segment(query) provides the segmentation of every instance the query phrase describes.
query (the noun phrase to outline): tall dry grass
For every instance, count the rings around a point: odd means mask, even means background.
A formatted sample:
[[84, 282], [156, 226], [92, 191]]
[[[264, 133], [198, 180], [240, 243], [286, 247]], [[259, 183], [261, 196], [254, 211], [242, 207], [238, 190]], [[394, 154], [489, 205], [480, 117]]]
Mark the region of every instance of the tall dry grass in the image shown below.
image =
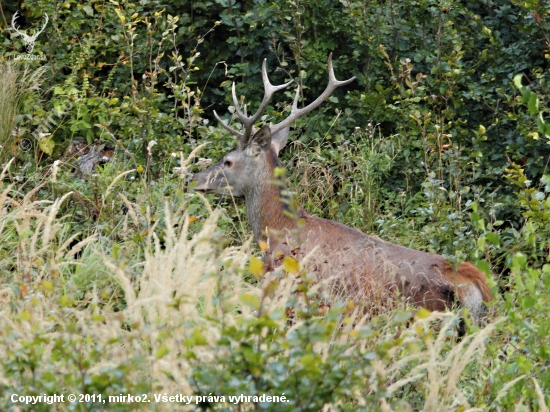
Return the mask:
[[[485, 346], [492, 332], [503, 319], [498, 319], [477, 332], [466, 336], [459, 340], [450, 333], [456, 326], [459, 319], [455, 313], [441, 313], [435, 312], [417, 319], [413, 324], [405, 330], [401, 337], [402, 344], [390, 350], [391, 362], [384, 364], [379, 363], [376, 367], [387, 382], [386, 389], [390, 398], [396, 395], [406, 385], [414, 383], [421, 388], [424, 394], [424, 400], [423, 411], [452, 411], [458, 408], [471, 411], [480, 409], [470, 409], [470, 402], [477, 400], [470, 398], [471, 394], [467, 386], [460, 385], [466, 366], [472, 362], [482, 364], [485, 355]], [[412, 352], [405, 349], [413, 347]]]
[[4, 161], [14, 149], [15, 140], [17, 136], [13, 132], [16, 125], [21, 102], [25, 96], [40, 89], [41, 82], [41, 78], [47, 67], [43, 67], [36, 69], [31, 69], [27, 66], [15, 61], [4, 60], [0, 62], [0, 145], [2, 146], [0, 150], [0, 160]]
[[[84, 236], [76, 231], [62, 206], [70, 200], [70, 193], [51, 201], [36, 200], [39, 187], [24, 195], [8, 187], [1, 192], [0, 238], [3, 242], [4, 285], [0, 293], [3, 304], [0, 309], [0, 359], [4, 368], [0, 374], [0, 384], [6, 394], [13, 390], [30, 390], [29, 382], [42, 391], [47, 386], [72, 391], [87, 390], [95, 379], [120, 376], [121, 391], [132, 390], [135, 381], [146, 393], [192, 394], [198, 389], [192, 379], [198, 362], [189, 362], [189, 350], [202, 366], [214, 366], [228, 356], [228, 346], [218, 346], [222, 325], [240, 326], [243, 320], [255, 318], [266, 312], [284, 314], [290, 306], [305, 314], [319, 296], [326, 296], [326, 283], [286, 273], [281, 269], [266, 275], [253, 284], [243, 281], [251, 251], [250, 241], [238, 247], [227, 247], [217, 240], [219, 211], [213, 211], [198, 233], [192, 232], [185, 205], [175, 211], [165, 204], [163, 231], [158, 231], [158, 221], [147, 227], [145, 256], [141, 261], [123, 262], [108, 253], [101, 232], [97, 231]], [[426, 411], [450, 411], [473, 403], [460, 379], [469, 364], [483, 362], [485, 342], [495, 327], [495, 322], [457, 342], [452, 330], [458, 315], [435, 313], [417, 318], [407, 327], [399, 326], [392, 320], [397, 310], [379, 314], [379, 330], [365, 338], [364, 330], [374, 327], [359, 309], [349, 306], [342, 309], [341, 324], [331, 340], [314, 343], [313, 350], [325, 360], [332, 356], [334, 345], [345, 344], [348, 352], [360, 358], [392, 343], [387, 356], [375, 359], [352, 373], [361, 373], [367, 386], [357, 389], [354, 401], [358, 409], [401, 410], [399, 400], [406, 403], [409, 395], [404, 389], [415, 387]], [[124, 303], [122, 310], [100, 298], [93, 282], [84, 299], [78, 300], [71, 292], [71, 280], [79, 267], [102, 265], [111, 282], [120, 286]], [[312, 319], [323, 323], [323, 315], [287, 320], [273, 315], [274, 325], [285, 339], [311, 324]], [[125, 198], [128, 211], [121, 226], [123, 236], [143, 227], [139, 209]], [[268, 351], [271, 341], [260, 339], [257, 350]], [[154, 410], [174, 410], [174, 404], [154, 404]], [[311, 282], [307, 294], [296, 293], [303, 281]], [[376, 405], [367, 402], [373, 394], [386, 393]], [[252, 298], [261, 303], [258, 309], [244, 303]], [[279, 355], [288, 358], [294, 355], [290, 346]], [[6, 243], [15, 246], [11, 254], [6, 253]], [[325, 405], [327, 410], [338, 409], [336, 404]]]
[[[62, 204], [67, 201], [70, 193], [52, 202], [32, 200], [39, 186], [20, 200], [16, 200], [18, 194], [6, 188], [0, 196], [0, 202], [6, 206], [0, 220], [0, 238], [10, 237], [19, 240], [12, 257], [14, 268], [12, 279], [3, 278], [6, 286], [2, 291], [3, 306], [0, 310], [0, 358], [8, 363], [15, 350], [25, 354], [25, 347], [39, 335], [45, 341], [35, 373], [38, 377], [54, 368], [70, 374], [71, 361], [52, 362], [50, 357], [60, 339], [69, 341], [81, 359], [95, 360], [84, 373], [91, 377], [107, 369], [129, 364], [137, 357], [145, 359], [147, 368], [130, 372], [138, 380], [145, 376], [158, 392], [192, 394], [192, 389], [187, 379], [192, 372], [183, 357], [184, 343], [198, 327], [207, 343], [204, 350], [196, 349], [197, 355], [206, 361], [213, 360], [215, 343], [220, 331], [209, 326], [208, 317], [224, 315], [224, 309], [231, 315], [235, 299], [246, 288], [237, 273], [242, 272], [248, 258], [249, 244], [238, 247], [222, 248], [213, 240], [220, 212], [215, 212], [206, 220], [200, 233], [193, 235], [189, 232], [189, 218], [184, 214], [175, 221], [171, 221], [171, 212], [166, 208], [166, 227], [162, 244], [155, 232], [155, 225], [150, 228], [147, 237], [148, 250], [145, 260], [139, 264], [139, 277], [133, 277], [133, 272], [99, 250], [105, 264], [123, 290], [126, 308], [120, 312], [109, 306], [101, 306], [96, 292], [91, 292], [92, 298], [84, 305], [67, 298], [59, 280], [63, 268], [88, 264], [74, 259], [75, 253], [86, 248], [93, 248], [100, 234], [96, 233], [85, 238], [72, 247], [67, 247], [76, 236], [67, 236], [68, 216], [58, 216]], [[9, 388], [21, 387], [20, 379], [31, 378], [25, 374], [10, 377], [0, 374], [0, 383]], [[224, 302], [223, 306], [211, 304], [215, 294]], [[24, 292], [17, 294], [13, 292], [13, 285]], [[136, 210], [129, 210], [129, 216], [137, 217]], [[171, 410], [170, 405], [160, 406], [160, 410]], [[100, 357], [93, 351], [102, 348]], [[79, 336], [73, 335], [76, 327]], [[14, 341], [10, 336], [18, 336]]]

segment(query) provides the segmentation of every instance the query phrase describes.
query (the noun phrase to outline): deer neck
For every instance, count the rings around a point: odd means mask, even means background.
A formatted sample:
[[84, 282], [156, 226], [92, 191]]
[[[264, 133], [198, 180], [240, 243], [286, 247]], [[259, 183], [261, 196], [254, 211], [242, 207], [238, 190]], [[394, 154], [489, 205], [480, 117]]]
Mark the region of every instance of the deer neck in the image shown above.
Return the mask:
[[289, 217], [289, 195], [285, 193], [285, 187], [272, 183], [275, 179], [274, 174], [274, 169], [280, 165], [275, 153], [270, 150], [266, 155], [267, 160], [255, 183], [248, 191], [245, 195], [245, 200], [247, 216], [249, 222], [252, 228], [254, 236], [257, 241], [265, 238], [266, 227], [270, 231], [281, 231], [285, 229], [291, 229], [296, 227], [296, 220]]

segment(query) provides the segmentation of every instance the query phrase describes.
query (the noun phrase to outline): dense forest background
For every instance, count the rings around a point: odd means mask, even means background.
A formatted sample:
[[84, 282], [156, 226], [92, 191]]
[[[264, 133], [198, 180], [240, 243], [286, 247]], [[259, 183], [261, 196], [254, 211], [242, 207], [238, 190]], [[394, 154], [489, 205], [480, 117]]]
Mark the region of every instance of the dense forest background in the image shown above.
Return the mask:
[[[0, 385], [7, 410], [11, 393], [54, 393], [59, 387], [82, 393], [162, 392], [192, 395], [285, 394], [292, 402], [281, 404], [254, 403], [254, 408], [278, 410], [474, 410], [548, 410], [550, 383], [547, 311], [550, 303], [550, 127], [547, 123], [550, 2], [544, 1], [289, 1], [211, 1], [23, 0], [1, 3], [0, 150], [3, 213], [0, 217], [0, 295], [5, 302], [0, 339], [3, 349]], [[320, 108], [295, 122], [282, 162], [295, 197], [306, 210], [406, 246], [442, 254], [452, 262], [473, 261], [486, 275], [495, 296], [491, 318], [485, 326], [470, 325], [468, 337], [460, 339], [452, 332], [457, 315], [428, 314], [404, 304], [362, 319], [350, 304], [333, 307], [328, 315], [320, 316], [314, 285], [294, 284], [296, 274], [307, 280], [298, 263], [279, 269], [277, 280], [260, 278], [259, 249], [251, 243], [243, 205], [230, 199], [197, 196], [188, 184], [189, 176], [235, 147], [235, 139], [215, 122], [214, 110], [237, 128], [230, 88], [234, 81], [239, 99], [253, 111], [263, 98], [261, 66], [265, 58], [272, 84], [294, 80], [301, 88], [303, 106], [322, 93], [328, 81], [327, 60], [331, 52], [337, 79], [357, 78], [335, 92]], [[295, 87], [276, 94], [261, 122], [278, 122], [289, 114]], [[238, 410], [242, 407], [206, 399], [194, 406], [201, 409]], [[303, 309], [296, 324], [285, 321], [288, 307]], [[65, 406], [74, 410], [101, 410], [91, 401]], [[88, 171], [80, 159], [97, 155]], [[173, 403], [146, 407], [171, 410]], [[33, 48], [25, 35], [37, 34]], [[117, 410], [135, 407], [116, 403]]]

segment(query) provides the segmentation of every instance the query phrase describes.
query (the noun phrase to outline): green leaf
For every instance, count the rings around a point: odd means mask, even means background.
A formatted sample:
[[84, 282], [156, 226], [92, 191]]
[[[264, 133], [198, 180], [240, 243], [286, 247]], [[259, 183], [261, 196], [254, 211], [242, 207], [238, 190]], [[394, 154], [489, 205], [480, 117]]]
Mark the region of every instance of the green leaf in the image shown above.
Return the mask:
[[68, 296], [66, 295], [64, 295], [60, 297], [60, 304], [62, 307], [66, 307], [70, 305], [70, 300]]
[[535, 93], [531, 92], [530, 95], [528, 105], [530, 115], [534, 115], [538, 113], [539, 107], [539, 101], [538, 97]]
[[299, 272], [299, 264], [294, 258], [287, 256], [286, 255], [283, 261], [283, 266], [285, 270], [289, 273], [295, 274]]
[[490, 275], [491, 271], [490, 265], [489, 265], [487, 261], [483, 260], [479, 260], [481, 261], [477, 262], [476, 266], [479, 270], [483, 272], [487, 275]]
[[398, 311], [394, 319], [397, 322], [401, 323], [406, 321], [410, 319], [412, 314], [410, 311], [405, 311], [402, 310]]
[[500, 243], [500, 237], [497, 233], [493, 232], [489, 232], [485, 234], [485, 235], [488, 241], [498, 246]]
[[474, 158], [478, 158], [483, 157], [483, 153], [480, 151], [475, 151], [470, 154], [470, 157]]
[[244, 293], [246, 294], [242, 294], [239, 296], [239, 300], [245, 305], [255, 310], [258, 310], [260, 306], [260, 302], [258, 298], [255, 296], [249, 293]]
[[512, 270], [513, 270], [517, 273], [522, 269], [524, 269], [527, 261], [526, 255], [520, 252], [518, 252], [513, 256], [512, 265]]
[[167, 355], [169, 353], [169, 349], [165, 346], [164, 345], [160, 347], [156, 350], [155, 357], [157, 359], [160, 359]]
[[314, 365], [317, 359], [316, 357], [311, 354], [307, 354], [303, 356], [300, 361], [301, 364], [306, 367]]
[[519, 74], [514, 77], [513, 82], [517, 89], [521, 91], [522, 91], [523, 87], [524, 88], [522, 84], [522, 79], [523, 75], [521, 74]]
[[42, 282], [42, 286], [44, 290], [48, 291], [48, 292], [53, 290], [53, 283], [48, 280], [43, 280]]
[[274, 177], [277, 178], [285, 175], [285, 169], [280, 167], [276, 167], [274, 171]]
[[92, 7], [89, 5], [87, 5], [83, 7], [83, 9], [86, 13], [89, 16], [93, 16], [93, 12], [94, 14]]
[[45, 153], [51, 156], [55, 147], [55, 143], [53, 140], [52, 136], [46, 136], [48, 137], [44, 137], [40, 138], [39, 142], [39, 148]]
[[249, 263], [249, 269], [250, 273], [257, 277], [260, 277], [263, 273], [263, 264], [261, 260], [254, 256], [252, 256]]
[[538, 117], [537, 118], [537, 125], [539, 130], [541, 134], [545, 135], [546, 133], [546, 125], [543, 117], [543, 113], [541, 112], [540, 112]]
[[486, 241], [486, 237], [482, 236], [483, 237], [478, 238], [477, 243], [478, 250], [483, 251]]
[[417, 311], [416, 316], [419, 319], [425, 319], [429, 316], [431, 312], [427, 309], [423, 308], [421, 308]]

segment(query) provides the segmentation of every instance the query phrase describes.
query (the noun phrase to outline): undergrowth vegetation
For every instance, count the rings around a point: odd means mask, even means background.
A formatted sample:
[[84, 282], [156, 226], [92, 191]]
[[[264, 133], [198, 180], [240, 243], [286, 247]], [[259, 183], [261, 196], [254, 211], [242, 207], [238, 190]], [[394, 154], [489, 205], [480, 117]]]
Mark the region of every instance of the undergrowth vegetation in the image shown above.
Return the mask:
[[[0, 3], [0, 170], [0, 410], [161, 410], [386, 411], [547, 410], [550, 403], [550, 320], [550, 195], [548, 102], [549, 8], [545, 2], [494, 1], [462, 3], [442, 1], [257, 1], [70, 1], [23, 0], [15, 24], [29, 36], [47, 14], [50, 19], [29, 53], [26, 38], [11, 27], [16, 5]], [[486, 324], [472, 325], [464, 311], [433, 314], [398, 301], [365, 314], [359, 301], [324, 305], [331, 297], [325, 283], [304, 269], [304, 263], [289, 258], [276, 270], [264, 275], [260, 249], [251, 238], [243, 205], [238, 200], [200, 195], [188, 184], [189, 176], [231, 150], [235, 141], [214, 121], [213, 110], [235, 126], [230, 88], [235, 80], [239, 100], [256, 107], [262, 95], [261, 64], [266, 57], [271, 81], [276, 85], [292, 79], [301, 84], [304, 103], [324, 89], [327, 81], [327, 53], [333, 52], [337, 78], [358, 77], [354, 83], [336, 91], [322, 107], [296, 122], [281, 161], [296, 201], [313, 214], [332, 219], [398, 244], [443, 255], [453, 264], [470, 261], [486, 274], [494, 296]], [[276, 97], [261, 122], [276, 122], [288, 114], [294, 93], [290, 89]], [[85, 394], [81, 402], [23, 404], [12, 400], [18, 396]], [[83, 150], [96, 150], [107, 158], [86, 175], [78, 167]], [[467, 335], [456, 336], [460, 319], [466, 319]], [[131, 402], [114, 396], [140, 396]]]

